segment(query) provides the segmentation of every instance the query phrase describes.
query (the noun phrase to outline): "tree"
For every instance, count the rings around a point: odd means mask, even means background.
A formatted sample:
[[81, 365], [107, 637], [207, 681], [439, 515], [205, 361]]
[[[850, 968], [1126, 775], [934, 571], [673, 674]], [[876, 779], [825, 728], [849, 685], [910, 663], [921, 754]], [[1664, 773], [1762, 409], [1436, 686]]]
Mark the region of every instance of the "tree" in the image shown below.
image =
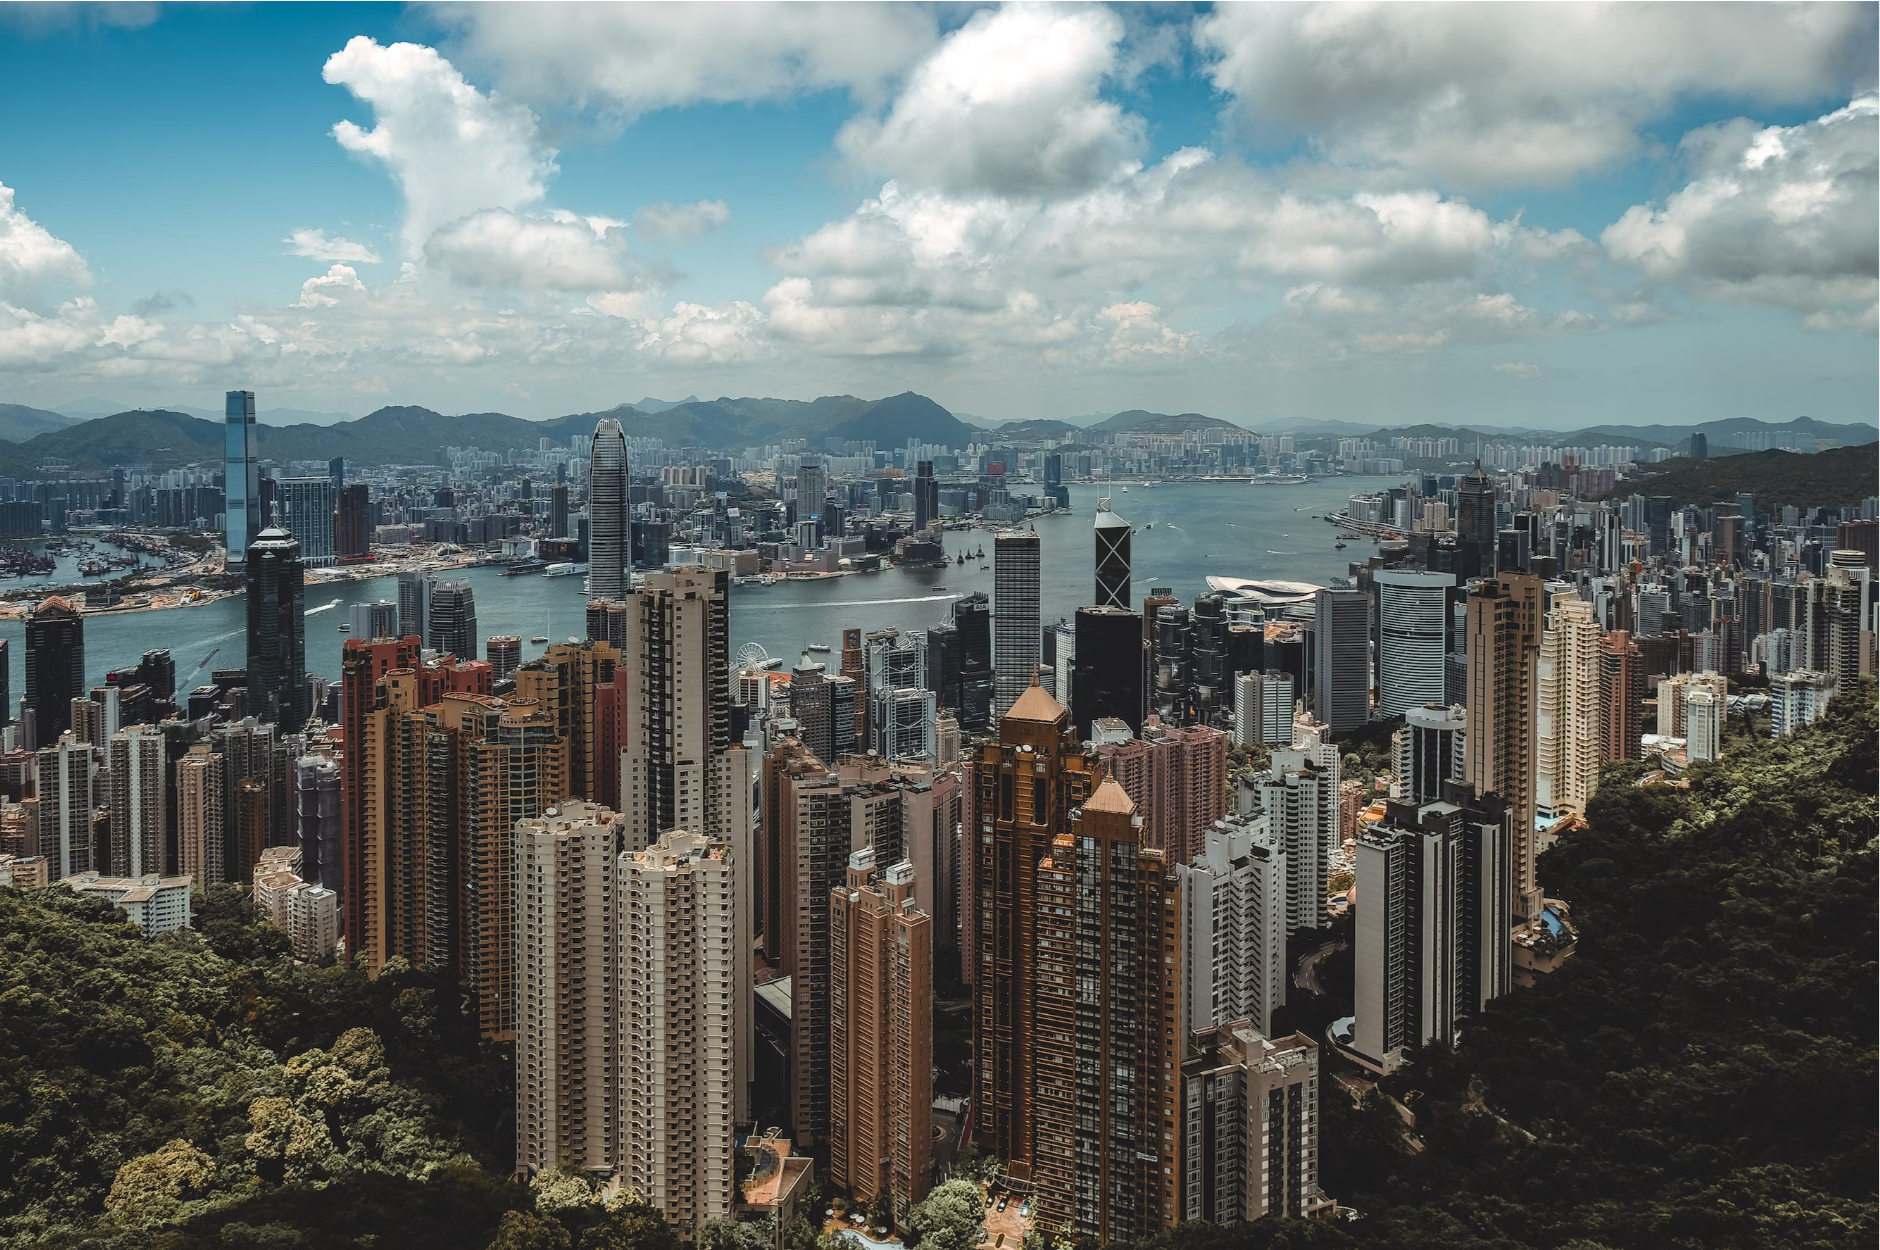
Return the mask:
[[907, 1223], [915, 1241], [925, 1250], [973, 1250], [987, 1237], [984, 1221], [984, 1192], [977, 1183], [964, 1180], [951, 1180], [937, 1187], [908, 1212]]

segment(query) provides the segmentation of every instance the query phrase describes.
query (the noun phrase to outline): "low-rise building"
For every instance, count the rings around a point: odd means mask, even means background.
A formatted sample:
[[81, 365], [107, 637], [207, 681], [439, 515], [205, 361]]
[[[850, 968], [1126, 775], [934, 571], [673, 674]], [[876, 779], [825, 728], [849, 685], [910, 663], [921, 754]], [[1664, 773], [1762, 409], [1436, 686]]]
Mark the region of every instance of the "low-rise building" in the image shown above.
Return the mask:
[[93, 870], [65, 878], [67, 885], [77, 892], [99, 895], [118, 906], [132, 922], [138, 925], [146, 938], [189, 926], [192, 920], [191, 895], [192, 877], [185, 875], [166, 877], [150, 874], [137, 878], [104, 877]]

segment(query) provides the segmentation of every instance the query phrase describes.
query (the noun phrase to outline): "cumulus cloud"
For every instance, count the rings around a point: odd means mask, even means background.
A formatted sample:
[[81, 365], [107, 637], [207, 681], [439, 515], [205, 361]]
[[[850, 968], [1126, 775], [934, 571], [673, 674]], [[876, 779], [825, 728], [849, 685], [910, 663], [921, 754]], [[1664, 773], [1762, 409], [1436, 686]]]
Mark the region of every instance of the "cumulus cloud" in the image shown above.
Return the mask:
[[732, 217], [727, 203], [722, 200], [701, 200], [691, 204], [675, 204], [661, 202], [644, 207], [635, 214], [632, 223], [634, 230], [644, 238], [656, 241], [683, 241], [697, 238], [727, 225]]
[[69, 243], [55, 236], [16, 207], [14, 190], [0, 183], [0, 299], [29, 300], [42, 288], [54, 286], [89, 285], [92, 277], [85, 262]]
[[1303, 137], [1338, 163], [1403, 169], [1459, 186], [1507, 186], [1562, 180], [1625, 160], [1641, 149], [1640, 126], [1683, 98], [1702, 94], [1791, 102], [1817, 99], [1822, 91], [1871, 89], [1875, 41], [1873, 6], [1860, 4], [1784, 5], [1338, 4], [1219, 6], [1197, 21], [1195, 31], [1217, 89], [1232, 96], [1236, 118], [1256, 131]]
[[1833, 329], [1872, 324], [1880, 257], [1874, 222], [1880, 219], [1880, 156], [1880, 100], [1868, 95], [1816, 120], [1793, 127], [1761, 126], [1742, 120], [1702, 128], [1687, 135], [1681, 146], [1695, 176], [1661, 204], [1634, 205], [1600, 237], [1610, 255], [1656, 283], [1686, 287], [1704, 298], [1774, 304], [1806, 313], [1812, 328]]
[[546, 180], [557, 172], [554, 149], [538, 145], [536, 117], [527, 106], [479, 91], [434, 49], [406, 42], [383, 46], [367, 36], [357, 36], [325, 63], [324, 80], [344, 87], [373, 108], [378, 124], [370, 131], [346, 119], [333, 126], [333, 135], [348, 151], [383, 162], [400, 187], [407, 205], [403, 236], [408, 254], [418, 255], [436, 228], [484, 209], [520, 210], [543, 199]]
[[357, 271], [345, 264], [336, 263], [332, 265], [326, 274], [310, 279], [303, 283], [298, 308], [312, 308], [331, 307], [338, 304], [339, 300], [335, 292], [357, 291], [363, 292], [365, 287], [358, 277]]
[[618, 224], [600, 218], [600, 226], [572, 216], [546, 217], [524, 216], [502, 209], [488, 209], [437, 230], [425, 246], [425, 259], [464, 285], [589, 291], [626, 282], [619, 246], [609, 240], [610, 231], [617, 235]]
[[283, 242], [288, 243], [291, 254], [322, 262], [377, 263], [381, 262], [381, 256], [368, 245], [336, 236], [329, 238], [323, 229], [295, 229]]
[[1135, 171], [1145, 139], [1143, 120], [1098, 97], [1099, 86], [1115, 72], [1124, 23], [1107, 9], [1050, 8], [1021, 5], [977, 13], [916, 70], [883, 119], [858, 118], [843, 130], [838, 144], [860, 166], [912, 184], [958, 192], [1003, 195], [1058, 195], [1081, 192]]
[[719, 4], [653, 3], [614, 5], [570, 3], [518, 4], [443, 5], [434, 11], [457, 28], [465, 57], [494, 67], [505, 87], [526, 98], [600, 105], [629, 117], [647, 111], [704, 101], [733, 102], [783, 98], [801, 93], [843, 88], [869, 98], [930, 48], [935, 38], [935, 17], [926, 7], [907, 4]]

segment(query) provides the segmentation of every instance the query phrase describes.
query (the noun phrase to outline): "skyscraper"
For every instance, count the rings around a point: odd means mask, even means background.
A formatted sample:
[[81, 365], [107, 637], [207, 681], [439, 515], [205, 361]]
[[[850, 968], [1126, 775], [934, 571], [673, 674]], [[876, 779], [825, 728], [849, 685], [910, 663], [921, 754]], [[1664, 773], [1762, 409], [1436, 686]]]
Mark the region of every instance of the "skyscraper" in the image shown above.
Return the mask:
[[995, 535], [993, 612], [995, 681], [992, 717], [1002, 718], [1035, 679], [1041, 654], [1040, 615], [1041, 574], [1039, 537], [1035, 532], [1008, 530]]
[[1711, 689], [1697, 689], [1687, 697], [1686, 718], [1686, 755], [1691, 763], [1713, 761], [1720, 758], [1724, 709], [1724, 703]]
[[1345, 732], [1362, 727], [1370, 718], [1370, 603], [1363, 591], [1322, 589], [1315, 593], [1313, 707], [1318, 719], [1335, 732]]
[[51, 596], [36, 605], [25, 627], [25, 688], [21, 714], [27, 730], [28, 747], [54, 746], [71, 726], [71, 700], [84, 697], [84, 625], [78, 606], [67, 598]]
[[338, 494], [331, 476], [283, 478], [277, 483], [280, 519], [269, 522], [285, 529], [300, 543], [302, 563], [310, 568], [334, 564], [336, 557], [335, 515], [338, 505]]
[[1177, 1080], [1187, 1022], [1182, 1000], [1180, 888], [1162, 851], [1142, 845], [1142, 822], [1123, 788], [1105, 777], [1085, 801], [1073, 809], [1033, 874], [1037, 974], [1033, 989], [1033, 1138], [1030, 1167], [1037, 1227], [1071, 1230], [1100, 1244], [1140, 1239], [1179, 1221], [1179, 1145], [1172, 1127], [1179, 1113]]
[[49, 861], [54, 879], [66, 879], [96, 868], [93, 814], [97, 800], [98, 759], [91, 747], [67, 732], [52, 744], [39, 747], [35, 755], [35, 791], [37, 806], [37, 853]]
[[231, 391], [226, 394], [225, 419], [224, 493], [226, 564], [237, 567], [245, 560], [248, 544], [260, 531], [266, 519], [262, 514], [256, 438], [256, 413], [254, 392]]
[[178, 764], [176, 774], [178, 813], [178, 866], [180, 874], [191, 877], [198, 888], [206, 889], [210, 884], [223, 879], [226, 825], [225, 797], [227, 788], [223, 757], [204, 743], [197, 743]]
[[1203, 726], [1175, 727], [1150, 718], [1137, 738], [1121, 743], [1102, 743], [1095, 749], [1104, 763], [1105, 774], [1118, 782], [1136, 803], [1143, 830], [1143, 845], [1166, 850], [1169, 864], [1187, 863], [1201, 848], [1203, 835], [1225, 812], [1227, 737], [1221, 731]]
[[1535, 797], [1537, 813], [1547, 819], [1583, 813], [1596, 785], [1600, 759], [1601, 720], [1600, 633], [1591, 604], [1569, 593], [1556, 598], [1546, 618], [1537, 670], [1537, 747]]
[[737, 1040], [748, 1032], [751, 1007], [747, 935], [726, 918], [736, 915], [737, 878], [750, 870], [724, 843], [676, 829], [645, 849], [625, 853], [619, 860], [618, 902], [621, 1095], [618, 1104], [620, 1178], [663, 1214], [684, 1239], [694, 1239], [706, 1220], [728, 1218], [737, 1199], [732, 1140], [737, 1113], [735, 1068]]
[[1450, 573], [1379, 570], [1371, 574], [1377, 597], [1376, 652], [1377, 705], [1381, 716], [1401, 716], [1410, 709], [1444, 701], [1448, 599], [1456, 578]]
[[397, 637], [399, 633], [398, 603], [387, 600], [381, 600], [376, 602], [352, 604], [349, 609], [349, 632], [352, 637], [366, 640]]
[[830, 1116], [829, 1149], [831, 1183], [861, 1202], [886, 1190], [892, 1195], [897, 1225], [904, 1223], [908, 1209], [923, 1198], [929, 1190], [932, 1105], [933, 922], [913, 901], [914, 864], [904, 860], [881, 869], [873, 847], [862, 847], [849, 856], [845, 882], [832, 891], [830, 901]]
[[485, 639], [486, 657], [492, 667], [492, 681], [499, 682], [512, 678], [520, 665], [521, 639], [519, 635], [495, 635]]
[[1482, 560], [1490, 558], [1494, 550], [1496, 529], [1495, 516], [1495, 493], [1493, 483], [1483, 471], [1478, 459], [1473, 470], [1462, 478], [1457, 487], [1456, 534], [1459, 542], [1472, 544]]
[[1626, 630], [1613, 630], [1604, 635], [1599, 642], [1600, 763], [1641, 758], [1644, 674], [1642, 654]]
[[362, 558], [369, 555], [372, 532], [369, 489], [364, 482], [338, 488], [333, 523], [334, 555], [341, 560]]
[[305, 676], [305, 630], [304, 577], [300, 544], [286, 529], [269, 525], [251, 543], [245, 568], [247, 629], [248, 708], [257, 716], [274, 724], [280, 733], [298, 733], [308, 718], [308, 694]]
[[1405, 712], [1405, 727], [1392, 736], [1395, 749], [1394, 767], [1401, 801], [1416, 804], [1438, 801], [1445, 783], [1462, 781], [1464, 773], [1467, 732], [1467, 711], [1462, 705], [1428, 705]]
[[1091, 737], [1091, 725], [1097, 719], [1114, 716], [1129, 725], [1132, 734], [1141, 734], [1144, 718], [1144, 653], [1141, 617], [1124, 603], [1120, 606], [1082, 607], [1075, 612], [1075, 640], [1070, 703], [1074, 728], [1080, 741]]
[[1095, 591], [1094, 606], [1130, 609], [1132, 605], [1131, 592], [1131, 526], [1111, 510], [1107, 496], [1099, 501], [1095, 522]]
[[1405, 1050], [1454, 1039], [1458, 1022], [1509, 990], [1513, 971], [1509, 915], [1519, 904], [1510, 889], [1517, 836], [1512, 806], [1495, 796], [1476, 797], [1465, 786], [1450, 784], [1442, 800], [1421, 805], [1389, 802], [1384, 824], [1358, 838], [1355, 856], [1359, 899], [1355, 929], [1355, 1015], [1353, 1048], [1386, 1070], [1399, 1066]]
[[1034, 1068], [1038, 1026], [1033, 1004], [1040, 978], [1036, 867], [1059, 832], [1069, 831], [1069, 811], [1083, 802], [1101, 776], [1101, 762], [1083, 751], [1071, 728], [1069, 714], [1037, 685], [1030, 685], [999, 724], [999, 742], [984, 745], [972, 763], [970, 879], [971, 911], [964, 919], [966, 957], [974, 960], [974, 1138], [979, 1147], [1029, 1171], [1034, 1166]]
[[109, 798], [110, 873], [136, 878], [163, 870], [166, 851], [165, 819], [170, 770], [165, 767], [163, 734], [152, 726], [133, 725], [111, 735], [108, 757], [113, 782]]
[[616, 928], [619, 917], [615, 846], [622, 824], [612, 812], [583, 801], [567, 801], [516, 823], [514, 834], [516, 976], [516, 1170], [531, 1177], [566, 1168], [591, 1173], [612, 1172], [621, 1150], [619, 1070], [620, 1025], [631, 1022], [637, 1035], [653, 1025], [670, 1026], [678, 1022], [632, 1020], [622, 1014], [614, 987], [616, 963], [622, 953]]
[[1326, 884], [1331, 856], [1340, 844], [1340, 756], [1336, 747], [1321, 742], [1316, 734], [1308, 733], [1295, 738], [1295, 746], [1273, 750], [1269, 769], [1258, 777], [1241, 779], [1240, 808], [1243, 815], [1256, 810], [1266, 815], [1272, 835], [1285, 849], [1287, 873], [1287, 932], [1326, 925]]
[[938, 483], [935, 477], [931, 460], [918, 460], [916, 468], [916, 475], [914, 481], [915, 533], [924, 532], [939, 517], [938, 500]]
[[819, 464], [804, 464], [799, 466], [796, 477], [796, 522], [800, 525], [805, 522], [817, 520], [824, 511], [827, 488], [827, 478], [824, 468]]
[[477, 656], [479, 635], [473, 586], [468, 581], [440, 581], [433, 586], [427, 625], [427, 647], [443, 655], [453, 655], [461, 659], [473, 659]]
[[994, 695], [994, 678], [992, 606], [983, 592], [971, 592], [952, 604], [952, 622], [957, 633], [959, 656], [959, 700], [956, 707], [962, 726], [971, 729], [983, 729], [991, 724]]
[[625, 436], [617, 418], [603, 418], [597, 425], [592, 444], [589, 480], [589, 593], [597, 599], [623, 599], [629, 587], [630, 549], [630, 524], [628, 504], [628, 462]]
[[1237, 673], [1234, 684], [1235, 746], [1290, 744], [1292, 737], [1296, 695], [1292, 676], [1286, 672], [1272, 670]]
[[1271, 1038], [1254, 1021], [1235, 1021], [1212, 1026], [1193, 1035], [1188, 1058], [1182, 1065], [1185, 1151], [1184, 1220], [1203, 1220], [1225, 1227], [1275, 1214], [1306, 1219], [1327, 1211], [1334, 1205], [1318, 1187], [1319, 1099], [1319, 1056], [1317, 1043], [1303, 1033]]
[[[368, 866], [376, 873], [378, 857], [383, 854], [384, 824], [388, 817], [385, 769], [366, 746], [367, 731], [380, 704], [379, 682], [393, 669], [415, 668], [419, 661], [419, 644], [415, 639], [379, 640], [348, 638], [343, 645], [341, 707], [343, 752], [341, 774], [343, 831], [339, 869], [342, 927], [350, 957], [364, 962], [373, 943], [383, 941], [380, 917], [374, 910]], [[323, 864], [323, 885], [334, 887]], [[406, 584], [401, 576], [401, 601]]]
[[548, 497], [547, 536], [553, 538], [568, 538], [569, 492], [566, 483], [558, 483], [550, 487]]
[[428, 625], [435, 580], [428, 571], [400, 571], [398, 578], [398, 614], [397, 637], [402, 638], [416, 638], [420, 647], [427, 645]]
[[1533, 574], [1506, 572], [1470, 591], [1468, 607], [1468, 725], [1464, 776], [1477, 795], [1494, 794], [1509, 804], [1513, 819], [1514, 924], [1539, 919], [1542, 897], [1536, 873], [1535, 792], [1537, 675], [1544, 607], [1542, 581]]

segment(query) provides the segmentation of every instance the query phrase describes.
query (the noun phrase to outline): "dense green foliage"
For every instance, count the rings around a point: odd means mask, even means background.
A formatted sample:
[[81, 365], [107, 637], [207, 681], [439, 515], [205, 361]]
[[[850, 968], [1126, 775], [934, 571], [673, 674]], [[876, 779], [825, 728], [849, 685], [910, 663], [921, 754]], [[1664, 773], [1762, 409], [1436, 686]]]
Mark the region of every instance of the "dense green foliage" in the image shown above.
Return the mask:
[[1382, 1088], [1415, 1110], [1414, 1134], [1377, 1092], [1357, 1105], [1330, 1080], [1323, 1095], [1322, 1185], [1362, 1218], [1330, 1223], [1268, 1220], [1234, 1230], [1187, 1225], [1156, 1241], [1159, 1250], [1380, 1246], [1458, 1250], [1530, 1246], [1579, 1250], [1871, 1248], [1876, 1238], [1876, 687], [1864, 680], [1814, 726], [1689, 771], [1689, 788], [1632, 785], [1638, 764], [1608, 769], [1583, 831], [1560, 843], [1540, 864], [1548, 894], [1569, 900], [1583, 936], [1576, 957], [1534, 989], [1513, 993], [1464, 1029], [1457, 1053], [1428, 1053]]
[[1615, 498], [1636, 494], [1669, 495], [1680, 504], [1705, 505], [1734, 498], [1736, 492], [1754, 493], [1759, 514], [1785, 506], [1847, 506], [1875, 493], [1876, 474], [1880, 471], [1880, 445], [1870, 442], [1861, 446], [1838, 448], [1811, 454], [1775, 450], [1695, 460], [1681, 458], [1641, 467], [1642, 476], [1624, 482], [1612, 493]]
[[295, 964], [280, 932], [258, 922], [242, 890], [221, 885], [199, 901], [197, 927], [148, 942], [109, 904], [58, 887], [0, 891], [0, 1246], [255, 1248], [553, 1246], [661, 1249], [673, 1240], [656, 1213], [630, 1203], [606, 1207], [582, 1195], [546, 1211], [540, 1196], [509, 1180], [513, 1106], [510, 1063], [500, 1049], [482, 1044], [457, 989], [395, 962], [375, 981], [349, 969]]

